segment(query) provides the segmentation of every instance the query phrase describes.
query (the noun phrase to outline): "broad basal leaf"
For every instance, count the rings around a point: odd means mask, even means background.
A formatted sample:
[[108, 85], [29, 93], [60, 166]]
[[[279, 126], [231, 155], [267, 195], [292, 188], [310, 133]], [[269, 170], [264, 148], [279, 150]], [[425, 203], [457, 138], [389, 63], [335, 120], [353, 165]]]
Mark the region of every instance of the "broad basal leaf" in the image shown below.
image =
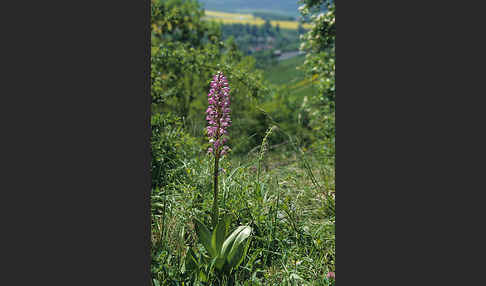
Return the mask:
[[228, 263], [231, 268], [234, 268], [238, 266], [243, 260], [246, 255], [247, 250], [249, 245], [249, 239], [245, 244], [245, 240], [250, 236], [251, 232], [251, 227], [247, 226], [240, 231], [236, 237], [232, 246], [231, 250], [226, 258]]
[[216, 249], [212, 247], [211, 240], [211, 234], [207, 228], [203, 223], [196, 219], [194, 219], [195, 227], [196, 225], [196, 230], [198, 237], [200, 241], [208, 252], [212, 257], [216, 257], [217, 253]]

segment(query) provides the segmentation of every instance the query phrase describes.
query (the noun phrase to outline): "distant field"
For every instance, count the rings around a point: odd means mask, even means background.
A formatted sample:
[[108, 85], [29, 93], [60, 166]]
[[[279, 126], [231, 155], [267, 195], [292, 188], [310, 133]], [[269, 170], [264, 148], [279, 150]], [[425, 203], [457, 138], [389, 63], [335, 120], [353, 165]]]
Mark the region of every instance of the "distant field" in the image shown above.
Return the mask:
[[296, 69], [296, 67], [302, 65], [305, 59], [305, 55], [300, 55], [295, 57], [288, 59], [280, 61], [274, 66], [270, 66], [264, 70], [264, 77], [272, 83], [280, 85], [281, 84], [286, 84], [290, 86], [294, 86], [299, 82], [305, 79], [304, 72]]
[[207, 10], [220, 11], [235, 13], [250, 13], [259, 11], [263, 11], [281, 14], [296, 17], [300, 15], [298, 8], [302, 4], [295, 0], [199, 0], [203, 8]]
[[303, 71], [297, 70], [296, 67], [302, 65], [306, 56], [300, 55], [295, 57], [278, 62], [275, 66], [271, 66], [264, 70], [264, 78], [268, 80], [271, 83], [279, 85], [286, 84], [288, 88], [293, 94], [297, 94], [301, 96], [313, 95], [316, 91], [312, 84], [312, 80], [316, 80], [316, 77], [312, 78], [309, 78], [305, 76]]
[[[264, 24], [265, 20], [259, 17], [255, 17], [254, 15], [250, 14], [231, 13], [225, 12], [205, 10], [206, 17], [204, 18], [208, 20], [213, 20], [221, 22], [224, 24], [244, 24], [257, 25], [259, 26]], [[288, 21], [272, 20], [270, 22], [272, 26], [277, 26], [277, 24], [283, 29], [290, 29], [297, 30], [299, 23], [298, 21]], [[303, 24], [303, 28], [308, 29], [310, 28], [310, 24]]]

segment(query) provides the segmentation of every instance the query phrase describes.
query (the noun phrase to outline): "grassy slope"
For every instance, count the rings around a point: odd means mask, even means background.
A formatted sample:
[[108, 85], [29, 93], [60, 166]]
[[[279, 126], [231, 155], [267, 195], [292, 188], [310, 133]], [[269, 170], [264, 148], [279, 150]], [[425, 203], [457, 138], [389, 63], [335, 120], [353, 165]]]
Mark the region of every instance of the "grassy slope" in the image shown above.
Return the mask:
[[278, 64], [274, 66], [270, 67], [264, 71], [264, 77], [272, 83], [275, 84], [289, 84], [293, 82], [297, 82], [304, 79], [304, 75], [303, 72], [296, 69], [297, 66], [302, 64], [304, 60], [304, 56], [298, 56], [278, 62]]
[[306, 77], [303, 71], [297, 70], [296, 67], [302, 65], [305, 58], [304, 54], [299, 56], [281, 61], [276, 65], [264, 70], [264, 78], [268, 80], [270, 83], [278, 85], [287, 85], [290, 91], [294, 94], [301, 96], [311, 95], [311, 94], [315, 93], [315, 90], [309, 82], [302, 84], [305, 80], [309, 81], [308, 77]]
[[[231, 155], [221, 161], [221, 168], [219, 201], [221, 214], [232, 214], [231, 231], [239, 225], [250, 225], [253, 229], [250, 247], [247, 255], [235, 274], [238, 285], [267, 285], [271, 286], [284, 285], [332, 285], [326, 277], [327, 272], [335, 271], [335, 262], [334, 169], [317, 161], [310, 153], [305, 157], [308, 162], [307, 169], [299, 152], [290, 151], [288, 144], [277, 147], [273, 146], [261, 161], [261, 171], [258, 177], [258, 151], [241, 156]], [[152, 243], [161, 246], [153, 258], [153, 271], [158, 281], [164, 281], [164, 285], [178, 285], [188, 247], [192, 247], [196, 253], [206, 253], [197, 239], [191, 218], [197, 217], [209, 224], [209, 213], [212, 202], [212, 183], [211, 168], [212, 164], [207, 156], [201, 155], [195, 158], [185, 158], [183, 177], [173, 179], [175, 183], [163, 191], [155, 191], [152, 197], [153, 213], [156, 213], [152, 234]], [[265, 71], [265, 78], [275, 84], [285, 84], [294, 85], [306, 79], [303, 73], [294, 68], [305, 60], [301, 55], [281, 62]], [[309, 84], [302, 87], [294, 89], [291, 95], [294, 99], [298, 99], [309, 90]], [[315, 176], [319, 186], [313, 184], [310, 176]]]
[[[225, 169], [220, 178], [220, 212], [233, 215], [232, 230], [238, 225], [248, 224], [254, 229], [247, 257], [239, 268], [236, 274], [238, 285], [290, 285], [292, 279], [298, 280], [296, 275], [308, 283], [296, 285], [331, 285], [325, 276], [330, 271], [334, 271], [335, 248], [334, 237], [334, 173], [309, 157], [309, 164], [321, 187], [313, 185], [301, 158], [294, 153], [270, 153], [263, 157], [259, 182], [257, 181], [258, 163], [257, 154], [253, 153], [247, 157], [233, 158], [221, 161], [221, 167]], [[184, 255], [188, 245], [194, 246], [197, 252], [205, 252], [198, 244], [192, 223], [193, 216], [208, 221], [212, 200], [210, 164], [205, 156], [186, 162], [187, 178], [180, 178], [184, 183], [167, 192], [167, 211], [165, 217], [165, 235], [159, 232], [161, 220], [157, 223], [152, 234], [156, 243], [161, 242], [164, 250], [153, 259], [164, 266], [160, 269], [173, 269], [175, 274], [182, 269]], [[162, 270], [157, 276], [168, 283], [176, 275]], [[152, 200], [163, 204], [162, 195], [158, 194], [160, 198]], [[157, 209], [162, 212], [162, 206]]]

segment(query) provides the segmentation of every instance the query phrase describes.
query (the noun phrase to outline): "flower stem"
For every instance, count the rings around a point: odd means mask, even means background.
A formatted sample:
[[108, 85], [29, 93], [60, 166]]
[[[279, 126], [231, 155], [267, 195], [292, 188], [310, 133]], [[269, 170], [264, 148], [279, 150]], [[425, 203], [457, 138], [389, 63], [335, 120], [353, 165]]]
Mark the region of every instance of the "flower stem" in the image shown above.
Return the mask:
[[212, 223], [214, 229], [217, 225], [219, 216], [218, 203], [218, 186], [219, 166], [219, 152], [216, 152], [215, 158], [214, 173], [214, 191], [213, 195], [214, 195], [213, 202], [212, 219]]

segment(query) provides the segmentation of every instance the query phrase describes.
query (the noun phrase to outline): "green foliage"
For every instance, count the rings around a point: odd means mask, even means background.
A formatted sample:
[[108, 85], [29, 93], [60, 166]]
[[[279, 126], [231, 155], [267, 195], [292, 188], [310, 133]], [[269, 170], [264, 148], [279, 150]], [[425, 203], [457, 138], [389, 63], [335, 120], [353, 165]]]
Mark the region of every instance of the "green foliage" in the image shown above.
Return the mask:
[[[282, 47], [296, 49], [298, 31], [264, 29], [242, 26], [245, 31], [240, 34], [224, 35], [225, 26], [203, 21], [204, 12], [195, 0], [152, 0], [152, 55], [151, 59], [152, 133], [152, 269], [153, 285], [332, 285], [326, 274], [335, 270], [334, 208], [335, 198], [334, 145], [334, 81], [333, 42], [305, 39], [306, 64], [301, 56], [277, 62], [270, 54], [256, 53], [247, 57], [239, 38], [252, 34], [286, 38], [289, 42], [282, 41]], [[207, 227], [213, 203], [212, 180], [213, 157], [205, 155], [208, 144], [204, 132], [208, 90], [211, 77], [219, 69], [227, 76], [231, 89], [232, 126], [229, 130], [232, 153], [220, 160], [218, 208], [225, 218], [210, 231]], [[327, 20], [314, 36], [323, 34], [332, 38], [331, 17], [325, 16]], [[294, 68], [301, 64], [305, 67], [301, 72]], [[309, 8], [312, 13], [322, 8]], [[327, 84], [318, 83], [322, 78]], [[311, 82], [315, 75], [318, 80]]]
[[296, 51], [299, 46], [299, 33], [295, 30], [283, 29], [271, 26], [268, 18], [263, 26], [251, 26], [247, 24], [228, 24], [222, 25], [222, 36], [223, 40], [233, 37], [235, 43], [243, 54], [248, 55], [252, 55], [257, 61], [256, 67], [264, 69], [265, 68], [276, 63], [275, 51], [279, 51], [283, 52], [290, 51]]
[[257, 11], [252, 13], [255, 17], [259, 17], [265, 20], [274, 20], [291, 21], [295, 21], [295, 17], [294, 16], [290, 16], [287, 14], [278, 13], [266, 11]]
[[[151, 68], [153, 113], [166, 112], [173, 112], [184, 119], [186, 129], [194, 136], [203, 140], [204, 136], [203, 132], [206, 122], [204, 118], [204, 112], [207, 107], [207, 93], [211, 76], [218, 70], [223, 71], [229, 80], [232, 91], [232, 107], [235, 112], [235, 118], [252, 118], [249, 114], [240, 115], [250, 110], [256, 100], [269, 92], [262, 80], [262, 74], [254, 69], [255, 62], [252, 58], [244, 57], [239, 51], [236, 44], [230, 40], [225, 43], [221, 41], [219, 26], [212, 23], [198, 20], [203, 15], [196, 2], [179, 0], [163, 1], [154, 0], [152, 7], [153, 24], [152, 31], [152, 45]], [[244, 139], [251, 136], [251, 128], [260, 124], [252, 121], [250, 125], [234, 123], [233, 131]], [[246, 143], [236, 148], [237, 153], [250, 146]], [[191, 30], [191, 29], [198, 32], [185, 33], [180, 31]], [[238, 137], [231, 137], [236, 141]]]
[[[230, 235], [228, 231], [230, 222], [228, 216], [219, 222], [215, 229], [211, 233], [204, 224], [197, 219], [194, 219], [194, 222], [199, 240], [205, 248], [209, 255], [210, 259], [210, 267], [203, 267], [211, 272], [204, 275], [207, 277], [213, 276], [213, 270], [220, 280], [230, 276], [231, 270], [233, 270], [240, 265], [247, 253], [250, 240], [246, 240], [250, 237], [251, 231], [251, 227], [247, 226], [238, 226]], [[203, 265], [197, 264], [195, 268], [191, 267], [191, 271], [199, 272]], [[192, 266], [194, 261], [196, 261], [196, 255], [192, 252], [193, 257], [189, 257], [189, 262]]]
[[316, 133], [316, 139], [313, 147], [317, 149], [326, 164], [333, 164], [335, 152], [335, 39], [336, 35], [335, 16], [335, 8], [334, 1], [326, 0], [301, 0], [304, 4], [299, 9], [303, 15], [311, 21], [312, 25], [312, 29], [306, 34], [302, 36], [303, 42], [300, 49], [307, 52], [306, 59], [303, 66], [304, 70], [317, 78], [316, 84], [319, 92], [317, 96], [311, 97], [311, 102], [313, 106], [312, 115], [310, 125]]
[[152, 161], [151, 165], [152, 183], [152, 188], [162, 188], [183, 178], [186, 173], [182, 167], [186, 158], [194, 156], [198, 149], [195, 139], [184, 132], [179, 118], [170, 113], [164, 114], [155, 114], [151, 119], [152, 132], [151, 141], [151, 153]]
[[[302, 36], [303, 42], [300, 48], [307, 52], [306, 59], [304, 64], [307, 71], [314, 75], [318, 75], [319, 81], [319, 88], [322, 95], [319, 100], [323, 101], [325, 97], [332, 102], [335, 97], [335, 39], [336, 35], [335, 16], [335, 7], [331, 1], [325, 0], [315, 1], [317, 0], [305, 0], [301, 10], [304, 16], [309, 16], [312, 23], [312, 29], [306, 34]], [[326, 7], [326, 12], [321, 12], [324, 7]]]
[[[303, 283], [295, 280], [297, 275], [311, 285], [330, 285], [324, 276], [330, 271], [335, 271], [334, 264], [335, 259], [334, 192], [333, 173], [311, 156], [307, 157], [309, 167], [319, 181], [328, 192], [315, 187], [300, 154], [279, 148], [277, 152], [268, 151], [260, 161], [260, 155], [255, 153], [244, 157], [235, 157], [222, 160], [221, 189], [219, 196], [219, 206], [222, 212], [232, 217], [231, 223], [216, 228], [231, 230], [247, 224], [252, 230], [252, 237], [241, 263], [230, 272], [236, 285], [245, 285], [243, 281], [249, 281], [253, 285], [288, 285], [285, 283]], [[188, 161], [185, 167], [189, 170], [187, 178], [173, 191], [167, 193], [166, 229], [164, 241], [154, 255], [154, 276], [164, 285], [180, 285], [184, 282], [198, 281], [216, 285], [223, 279], [216, 269], [221, 260], [213, 259], [211, 248], [219, 249], [222, 235], [216, 235], [206, 227], [207, 232], [205, 236], [201, 235], [194, 218], [198, 218], [201, 225], [209, 225], [209, 212], [212, 202], [212, 194], [210, 190], [211, 174], [211, 162], [205, 157]], [[260, 179], [256, 180], [259, 161], [261, 165]], [[276, 129], [269, 138], [275, 137], [280, 130]], [[156, 237], [159, 228], [154, 227], [153, 232]], [[226, 232], [225, 241], [232, 232]], [[311, 281], [320, 281], [315, 284]]]
[[294, 85], [303, 80], [307, 78], [304, 72], [295, 68], [300, 65], [304, 62], [304, 55], [300, 55], [285, 60], [279, 61], [276, 65], [269, 67], [264, 71], [264, 75], [267, 80], [272, 83], [278, 85], [286, 84], [288, 86]]

